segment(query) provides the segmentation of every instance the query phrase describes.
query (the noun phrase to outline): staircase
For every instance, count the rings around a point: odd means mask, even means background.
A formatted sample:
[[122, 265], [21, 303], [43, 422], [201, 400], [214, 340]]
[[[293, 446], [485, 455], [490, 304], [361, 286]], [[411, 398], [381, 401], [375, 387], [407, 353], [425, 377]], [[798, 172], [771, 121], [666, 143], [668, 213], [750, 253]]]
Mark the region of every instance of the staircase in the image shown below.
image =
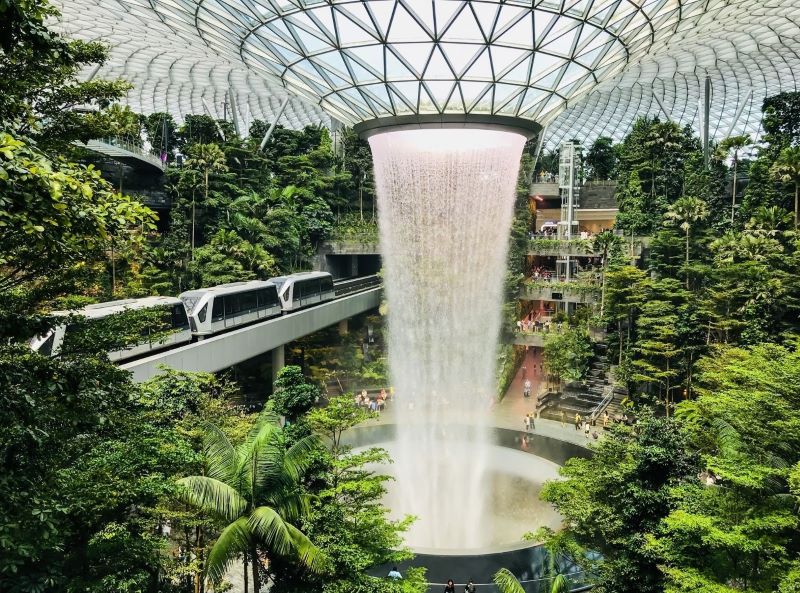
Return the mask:
[[598, 342], [595, 346], [595, 351], [585, 380], [567, 385], [562, 393], [547, 393], [539, 399], [541, 417], [559, 421], [563, 410], [567, 421], [573, 422], [576, 413], [585, 419], [589, 418], [594, 410], [598, 410], [598, 414], [603, 412], [600, 408], [607, 396], [612, 394], [612, 385], [609, 377], [610, 363], [607, 356], [607, 345]]

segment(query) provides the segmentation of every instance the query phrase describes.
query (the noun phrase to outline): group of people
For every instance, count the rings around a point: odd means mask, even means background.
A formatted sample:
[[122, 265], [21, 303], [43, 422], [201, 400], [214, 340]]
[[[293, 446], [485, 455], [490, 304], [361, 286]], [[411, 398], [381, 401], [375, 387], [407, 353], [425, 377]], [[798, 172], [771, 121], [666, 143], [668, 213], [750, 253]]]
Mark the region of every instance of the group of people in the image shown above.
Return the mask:
[[538, 266], [532, 269], [532, 276], [534, 280], [540, 280], [540, 279], [548, 281], [551, 280], [555, 272], [548, 270], [540, 266]]
[[364, 407], [374, 412], [382, 412], [385, 408], [387, 397], [387, 392], [383, 387], [377, 396], [373, 398], [368, 393], [366, 389], [362, 389], [361, 393], [355, 396], [355, 402], [357, 406]]
[[[464, 593], [475, 593], [477, 589], [475, 584], [473, 583], [472, 579], [468, 579], [470, 580], [465, 584], [463, 589]], [[455, 593], [456, 591], [454, 581], [451, 579], [449, 579], [446, 584], [444, 589], [444, 593]]]
[[[476, 593], [477, 588], [472, 579], [470, 578], [463, 588], [464, 593]], [[398, 580], [402, 579], [402, 575], [395, 565], [388, 574], [388, 578], [394, 580]], [[455, 583], [452, 579], [448, 579], [444, 589], [444, 593], [456, 593]]]
[[563, 322], [554, 322], [549, 319], [543, 321], [527, 319], [519, 320], [516, 323], [518, 332], [522, 333], [533, 332], [543, 332], [547, 333], [553, 331], [560, 332], [563, 328]]
[[[599, 439], [599, 434], [596, 429], [598, 420], [593, 412], [588, 419], [584, 419], [580, 414], [576, 412], [574, 418], [574, 426], [576, 431], [582, 431], [585, 435], [587, 439], [591, 438], [595, 440]], [[601, 424], [603, 429], [606, 429], [610, 426], [611, 418], [607, 410], [602, 413]], [[562, 409], [560, 413], [562, 427], [565, 423], [565, 413]]]

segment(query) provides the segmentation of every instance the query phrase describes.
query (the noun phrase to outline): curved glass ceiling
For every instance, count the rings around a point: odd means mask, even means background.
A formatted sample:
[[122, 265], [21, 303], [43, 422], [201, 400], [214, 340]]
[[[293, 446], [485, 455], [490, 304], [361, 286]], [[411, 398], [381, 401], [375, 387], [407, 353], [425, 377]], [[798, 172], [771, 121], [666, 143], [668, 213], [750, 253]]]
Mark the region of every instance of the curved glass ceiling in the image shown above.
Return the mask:
[[170, 109], [177, 115], [204, 111], [201, 96], [218, 116], [228, 88], [234, 92], [240, 119], [270, 118], [287, 92], [298, 97], [290, 103], [289, 125], [327, 122], [327, 115], [349, 124], [381, 117], [415, 114], [473, 113], [523, 117], [548, 126], [548, 145], [575, 137], [588, 142], [599, 134], [622, 137], [637, 114], [660, 114], [700, 129], [699, 100], [706, 75], [713, 83], [711, 127], [713, 136], [757, 131], [761, 100], [767, 95], [797, 87], [793, 70], [800, 66], [800, 30], [795, 22], [800, 0], [765, 3], [761, 0], [476, 0], [73, 0], [62, 5], [62, 29], [71, 35], [108, 41], [112, 46], [112, 61], [100, 74], [126, 77], [136, 86], [128, 100], [143, 111]]

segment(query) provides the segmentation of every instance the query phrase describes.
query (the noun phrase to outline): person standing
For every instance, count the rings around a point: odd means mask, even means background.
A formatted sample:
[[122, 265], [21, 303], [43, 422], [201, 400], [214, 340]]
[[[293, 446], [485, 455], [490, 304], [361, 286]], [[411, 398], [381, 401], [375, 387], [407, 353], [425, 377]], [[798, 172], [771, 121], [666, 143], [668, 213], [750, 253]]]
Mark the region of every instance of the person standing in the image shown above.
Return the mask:
[[444, 589], [444, 593], [455, 593], [455, 588], [454, 583], [452, 579], [449, 579]]
[[580, 431], [581, 423], [582, 419], [579, 413], [576, 412], [574, 420], [575, 428], [576, 431]]
[[472, 579], [470, 578], [468, 582], [466, 584], [464, 588], [464, 592], [467, 593], [476, 593], [476, 587], [474, 584]]
[[603, 429], [607, 429], [609, 425], [609, 415], [607, 410], [605, 410], [603, 416]]
[[565, 426], [565, 412], [562, 410], [560, 410], [560, 417], [561, 427], [564, 428]]
[[535, 413], [532, 412], [528, 414], [529, 420], [530, 429], [535, 430]]
[[530, 380], [526, 379], [524, 383], [524, 386], [523, 395], [525, 398], [529, 398], [531, 394], [532, 384]]
[[522, 379], [525, 380], [527, 375], [527, 368], [524, 364], [521, 369], [522, 375]]
[[524, 427], [526, 432], [528, 432], [530, 429], [530, 416], [526, 414], [524, 418]]
[[396, 566], [394, 566], [388, 574], [388, 578], [395, 580], [403, 579], [401, 574], [398, 570]]

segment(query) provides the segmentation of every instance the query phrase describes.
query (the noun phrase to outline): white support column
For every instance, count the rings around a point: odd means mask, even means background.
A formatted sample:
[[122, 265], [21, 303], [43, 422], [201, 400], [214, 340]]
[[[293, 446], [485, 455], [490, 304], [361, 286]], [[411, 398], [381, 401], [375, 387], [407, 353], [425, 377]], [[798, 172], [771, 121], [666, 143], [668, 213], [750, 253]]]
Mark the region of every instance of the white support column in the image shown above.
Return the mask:
[[275, 348], [271, 351], [272, 365], [272, 376], [273, 384], [277, 380], [279, 371], [285, 366], [285, 347], [286, 346], [282, 345]]
[[280, 118], [284, 112], [290, 100], [288, 95], [284, 100], [275, 116], [273, 121], [265, 135], [262, 140], [259, 147], [259, 151], [263, 151], [263, 150], [272, 134]]
[[349, 331], [349, 324], [348, 319], [342, 319], [338, 324], [338, 332], [340, 336], [344, 336], [348, 335]]

